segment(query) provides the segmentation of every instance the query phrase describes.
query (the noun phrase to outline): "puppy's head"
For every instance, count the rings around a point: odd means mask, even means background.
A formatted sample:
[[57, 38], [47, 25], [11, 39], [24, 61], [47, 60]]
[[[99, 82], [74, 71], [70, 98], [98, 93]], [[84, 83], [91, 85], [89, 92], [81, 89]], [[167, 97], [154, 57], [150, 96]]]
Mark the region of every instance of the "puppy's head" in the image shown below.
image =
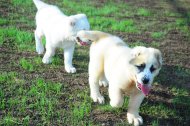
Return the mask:
[[76, 35], [78, 31], [83, 30], [89, 30], [90, 29], [90, 25], [88, 21], [87, 16], [84, 14], [79, 14], [75, 15], [69, 16], [69, 24], [71, 27], [73, 34]]
[[93, 42], [96, 42], [103, 38], [107, 37], [108, 36], [110, 35], [108, 34], [103, 32], [97, 31], [88, 31], [82, 30], [78, 32], [76, 38], [77, 43], [80, 45], [89, 45]]
[[151, 88], [151, 85], [153, 81], [155, 76], [157, 76], [161, 68], [162, 64], [162, 58], [161, 53], [158, 49], [142, 47], [136, 47], [132, 49], [131, 55], [132, 57], [130, 61], [130, 64], [132, 64], [134, 68], [135, 74], [136, 87], [140, 90], [141, 90], [143, 94], [148, 95], [149, 92]]
[[84, 46], [90, 45], [92, 42], [93, 41], [94, 41], [93, 37], [92, 36], [89, 32], [90, 31], [86, 31], [82, 30], [78, 32], [76, 37], [76, 41], [79, 45]]

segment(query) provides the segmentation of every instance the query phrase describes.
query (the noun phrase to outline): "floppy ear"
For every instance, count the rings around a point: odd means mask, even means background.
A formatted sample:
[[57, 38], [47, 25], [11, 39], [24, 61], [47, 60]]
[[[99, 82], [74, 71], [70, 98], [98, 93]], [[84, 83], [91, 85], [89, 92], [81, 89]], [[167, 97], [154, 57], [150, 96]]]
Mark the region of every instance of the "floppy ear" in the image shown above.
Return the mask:
[[154, 53], [157, 60], [160, 66], [162, 66], [162, 55], [160, 51], [161, 50], [155, 49], [154, 48]]
[[[136, 47], [134, 47], [131, 52], [131, 54], [130, 54], [132, 58], [131, 57], [130, 63], [132, 64], [136, 64], [138, 61], [139, 63], [138, 59], [140, 60], [140, 57], [145, 51], [146, 47], [138, 46]], [[138, 57], [139, 57], [139, 58], [138, 58]]]
[[69, 22], [70, 26], [75, 26], [76, 25], [76, 21], [77, 21], [74, 17], [70, 16], [69, 18]]
[[76, 23], [73, 19], [70, 23], [71, 26], [75, 26]]

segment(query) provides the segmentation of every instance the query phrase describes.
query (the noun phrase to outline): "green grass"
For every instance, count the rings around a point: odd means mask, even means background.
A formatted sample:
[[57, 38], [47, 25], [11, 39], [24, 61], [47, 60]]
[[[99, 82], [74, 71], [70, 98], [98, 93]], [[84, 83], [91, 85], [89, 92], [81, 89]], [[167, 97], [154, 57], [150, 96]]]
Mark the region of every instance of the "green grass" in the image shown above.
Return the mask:
[[6, 25], [10, 22], [8, 20], [1, 18], [0, 19], [0, 26], [2, 25]]
[[127, 108], [129, 102], [127, 101], [129, 101], [129, 97], [125, 97], [124, 100], [123, 106], [120, 108], [114, 108], [110, 106], [109, 101], [106, 103], [105, 104], [107, 105], [103, 105], [97, 106], [97, 108], [96, 109], [100, 111], [108, 112], [112, 112], [116, 114], [120, 114], [121, 112]]
[[183, 18], [179, 19], [181, 18], [177, 19], [176, 20], [176, 25], [179, 26], [183, 26], [187, 24], [187, 20], [185, 19], [181, 19]]
[[22, 50], [34, 51], [34, 46], [33, 39], [34, 41], [33, 34], [33, 33], [25, 31], [22, 31], [14, 27], [9, 27], [11, 28], [6, 28], [0, 29], [0, 44], [1, 46], [4, 42], [9, 41], [15, 41], [15, 43], [14, 43], [18, 49], [19, 50], [21, 51]]
[[34, 71], [34, 67], [32, 63], [24, 58], [23, 58], [21, 59], [20, 60], [20, 66], [24, 69], [30, 71]]
[[159, 121], [158, 120], [154, 120], [153, 122], [152, 120], [152, 126], [159, 126]]
[[34, 41], [33, 37], [33, 33], [28, 32], [18, 31], [16, 35], [16, 39], [18, 46], [19, 49], [24, 50], [31, 50], [31, 48], [33, 52], [34, 46], [33, 39]]
[[3, 124], [11, 126], [15, 125], [19, 125], [20, 124], [18, 119], [15, 118], [10, 115], [11, 116], [8, 116], [4, 117], [1, 123], [0, 124], [3, 125]]
[[91, 25], [92, 23], [92, 28], [96, 30], [100, 30], [100, 29], [104, 31], [108, 29], [112, 24], [114, 21], [114, 19], [109, 19], [111, 20], [107, 21], [107, 18], [103, 18], [98, 16], [94, 19], [95, 18], [89, 18], [89, 21]]
[[6, 41], [7, 41], [8, 38], [12, 40], [15, 39], [15, 35], [17, 31], [16, 29], [10, 28], [3, 28], [1, 29], [0, 30], [0, 41], [1, 39], [0, 43], [1, 45]]
[[33, 61], [34, 61], [34, 64], [39, 65], [43, 64], [42, 63], [42, 58], [40, 57], [35, 57]]
[[[141, 41], [136, 41], [138, 42], [133, 42], [129, 44], [130, 47], [141, 46], [150, 47], [149, 43]], [[160, 43], [154, 41], [151, 43], [151, 47], [158, 48], [160, 45]]]
[[29, 6], [33, 5], [33, 1], [31, 0], [26, 1], [24, 0], [13, 0], [11, 1], [13, 5], [17, 7], [20, 6]]
[[176, 17], [180, 17], [182, 15], [180, 14], [181, 13], [171, 12], [167, 10], [165, 11], [164, 12], [165, 16]]
[[151, 37], [155, 39], [157, 39], [164, 38], [165, 32], [153, 32], [152, 34], [151, 32]]
[[[58, 100], [54, 98], [57, 97], [59, 97], [62, 86], [62, 84], [58, 83], [47, 82], [42, 79], [38, 78], [28, 87], [27, 88], [24, 84], [22, 85], [16, 82], [17, 87], [19, 84], [20, 86], [20, 88], [15, 88], [15, 92], [17, 92], [17, 96], [12, 96], [15, 98], [7, 98], [5, 97], [6, 100], [1, 100], [1, 104], [2, 103], [6, 106], [9, 106], [9, 111], [12, 111], [14, 108], [17, 113], [23, 113], [23, 114], [29, 109], [35, 109], [40, 112], [40, 116], [45, 119], [45, 123], [48, 124], [52, 116], [54, 116], [54, 108], [57, 104]], [[12, 116], [12, 113], [7, 113], [6, 115], [0, 122], [1, 125], [13, 125], [17, 124], [28, 125], [30, 120], [30, 116], [28, 115], [22, 118], [17, 118]], [[15, 82], [15, 78], [19, 78], [17, 77], [19, 76], [11, 73], [10, 73], [2, 75], [4, 76], [8, 79], [7, 80]], [[3, 108], [2, 105], [1, 106], [1, 108]], [[26, 91], [27, 89], [27, 93]]]
[[[63, 65], [64, 60], [57, 56], [54, 56], [53, 59], [52, 64], [56, 66], [59, 65]], [[62, 58], [63, 58], [63, 57], [62, 56]]]
[[[171, 93], [175, 96], [172, 100], [173, 103], [177, 105], [184, 104], [182, 105], [186, 106], [190, 107], [190, 101], [189, 94], [189, 90], [181, 88], [171, 87]], [[189, 111], [190, 111], [190, 109], [186, 110]]]
[[112, 30], [124, 32], [131, 33], [137, 33], [138, 31], [136, 26], [135, 25], [133, 20], [124, 20], [119, 22], [115, 21], [113, 25], [112, 23]]
[[[79, 102], [74, 104], [72, 108], [72, 113], [73, 123], [72, 121], [73, 125], [79, 125], [79, 122], [82, 120], [86, 120], [87, 118], [87, 121], [90, 115], [90, 113], [92, 109], [91, 103], [89, 98], [86, 94], [82, 93], [76, 95], [79, 97], [81, 97], [83, 102], [81, 103]], [[82, 122], [82, 124], [85, 123], [85, 125], [91, 125], [92, 122], [90, 120], [86, 122]]]
[[189, 36], [189, 29], [188, 22], [189, 20], [188, 19], [189, 17], [185, 18], [177, 18], [175, 22], [175, 24], [176, 28], [180, 30], [180, 31], [184, 33], [188, 36]]
[[145, 102], [141, 107], [140, 109], [141, 113], [143, 113], [147, 115], [151, 115], [155, 117], [166, 118], [176, 117], [177, 116], [176, 111], [177, 110], [174, 110], [171, 108], [161, 103], [159, 104], [151, 105]]
[[151, 16], [151, 12], [147, 9], [143, 8], [139, 8], [137, 11], [137, 15], [144, 16]]

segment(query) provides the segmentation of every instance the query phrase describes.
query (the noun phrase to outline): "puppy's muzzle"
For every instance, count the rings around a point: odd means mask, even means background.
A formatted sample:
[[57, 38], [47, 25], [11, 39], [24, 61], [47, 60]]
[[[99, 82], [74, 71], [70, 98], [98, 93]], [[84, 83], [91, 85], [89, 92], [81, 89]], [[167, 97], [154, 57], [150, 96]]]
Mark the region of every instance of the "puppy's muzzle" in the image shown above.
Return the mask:
[[80, 45], [85, 46], [89, 45], [88, 42], [84, 42], [80, 39], [81, 38], [77, 36], [76, 39], [77, 43]]
[[79, 37], [76, 37], [77, 42], [80, 42], [81, 41]]
[[142, 80], [143, 84], [148, 84], [150, 80], [149, 78], [145, 77], [143, 77]]

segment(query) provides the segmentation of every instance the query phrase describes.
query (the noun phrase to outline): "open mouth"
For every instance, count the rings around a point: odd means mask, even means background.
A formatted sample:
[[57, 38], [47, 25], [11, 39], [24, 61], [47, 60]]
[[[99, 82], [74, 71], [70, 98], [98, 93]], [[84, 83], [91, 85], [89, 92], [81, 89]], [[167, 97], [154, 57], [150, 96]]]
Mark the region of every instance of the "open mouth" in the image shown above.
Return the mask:
[[78, 43], [83, 46], [85, 46], [89, 45], [88, 42], [84, 42], [78, 37], [76, 37], [76, 39], [77, 43]]
[[151, 86], [149, 85], [142, 84], [138, 82], [136, 84], [137, 89], [141, 91], [142, 91], [142, 92], [146, 97], [148, 95], [151, 89]]

